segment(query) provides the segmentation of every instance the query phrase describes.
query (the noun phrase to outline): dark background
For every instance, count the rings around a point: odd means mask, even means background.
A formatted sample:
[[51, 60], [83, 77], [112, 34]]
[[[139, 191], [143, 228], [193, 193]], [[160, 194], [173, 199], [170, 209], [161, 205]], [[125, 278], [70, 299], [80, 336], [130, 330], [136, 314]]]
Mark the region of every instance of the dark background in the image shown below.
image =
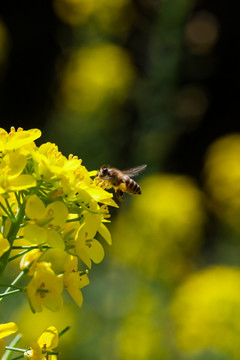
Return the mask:
[[[7, 32], [0, 56], [0, 126], [9, 132], [10, 126], [41, 129], [42, 137], [37, 144], [48, 141], [56, 143], [65, 156], [71, 153], [78, 155], [88, 170], [94, 170], [107, 163], [122, 169], [146, 163], [148, 167], [138, 179], [142, 189], [142, 197], [128, 195], [118, 210], [111, 210], [113, 220], [109, 226], [113, 239], [113, 246], [106, 248], [103, 264], [94, 265], [90, 273], [90, 286], [85, 288], [83, 309], [79, 310], [67, 298], [61, 314], [46, 312], [32, 315], [25, 301], [20, 301], [17, 310], [14, 301], [0, 314], [8, 317], [5, 321], [18, 319], [21, 329], [31, 341], [34, 332], [53, 324], [60, 329], [71, 324], [72, 329], [62, 342], [63, 357], [73, 360], [81, 358], [87, 359], [140, 360], [146, 359], [181, 360], [236, 360], [239, 355], [240, 278], [239, 269], [240, 264], [239, 193], [239, 138], [226, 161], [236, 159], [234, 168], [224, 163], [224, 156], [232, 142], [221, 145], [211, 161], [205, 161], [210, 146], [223, 136], [239, 132], [239, 83], [238, 16], [237, 5], [227, 1], [153, 0], [133, 0], [116, 9], [102, 0], [103, 15], [110, 11], [110, 27], [103, 26], [98, 9], [87, 15], [85, 20], [75, 24], [57, 13], [56, 4], [64, 4], [64, 15], [78, 12], [70, 0], [41, 1], [4, 1], [0, 6], [0, 40], [2, 23]], [[124, 88], [124, 100], [107, 86], [116, 78], [109, 79], [103, 63], [102, 70], [105, 75], [106, 95], [97, 107], [85, 112], [79, 107], [72, 109], [63, 94], [65, 70], [75, 53], [82, 49], [105, 43], [113, 45], [127, 54], [131, 61], [134, 77], [130, 86]], [[127, 63], [123, 63], [118, 76], [123, 79], [127, 72]], [[79, 100], [87, 87], [88, 83], [80, 85]], [[89, 100], [94, 99], [94, 88], [89, 91]], [[208, 42], [215, 30], [217, 35], [213, 42]], [[111, 66], [111, 60], [106, 57], [106, 68]], [[74, 90], [79, 91], [77, 78]], [[196, 40], [189, 42], [189, 36]], [[190, 357], [184, 353], [190, 350]]]
[[[50, 1], [22, 1], [4, 1], [0, 7], [0, 15], [8, 30], [10, 39], [9, 51], [6, 63], [1, 70], [0, 94], [1, 126], [7, 129], [12, 125], [27, 128], [37, 127], [43, 130], [47, 124], [55, 106], [53, 94], [57, 89], [59, 85], [55, 75], [55, 68], [57, 59], [64, 50], [59, 39], [56, 34], [61, 32], [65, 43], [73, 44], [73, 32], [70, 26], [61, 21], [56, 15]], [[239, 55], [237, 43], [237, 31], [238, 15], [233, 3], [222, 1], [196, 1], [188, 12], [185, 22], [201, 10], [208, 11], [216, 16], [220, 28], [219, 39], [210, 53], [200, 57], [189, 53], [183, 43], [175, 81], [175, 85], [178, 90], [187, 83], [196, 83], [205, 89], [208, 95], [208, 109], [196, 126], [185, 126], [180, 130], [180, 134], [164, 159], [164, 170], [189, 174], [199, 179], [202, 166], [202, 160], [207, 147], [213, 140], [222, 135], [230, 132], [239, 131], [239, 96], [238, 92], [239, 84]], [[154, 1], [136, 1], [132, 2], [136, 12], [140, 15], [145, 25], [143, 29], [139, 28], [133, 23], [126, 38], [122, 44], [127, 49], [135, 64], [140, 77], [147, 75], [151, 66], [148, 53], [152, 37], [157, 35], [154, 25], [158, 20], [156, 11], [161, 12], [161, 3]], [[139, 110], [134, 102], [129, 101], [125, 106], [129, 114], [127, 124], [124, 129], [128, 134], [140, 126]], [[124, 147], [120, 153], [125, 157], [129, 156], [129, 149], [133, 140], [131, 136], [119, 135], [124, 137]], [[179, 121], [173, 120], [169, 126], [174, 130], [181, 128]], [[201, 75], [211, 62], [213, 69], [208, 76]]]

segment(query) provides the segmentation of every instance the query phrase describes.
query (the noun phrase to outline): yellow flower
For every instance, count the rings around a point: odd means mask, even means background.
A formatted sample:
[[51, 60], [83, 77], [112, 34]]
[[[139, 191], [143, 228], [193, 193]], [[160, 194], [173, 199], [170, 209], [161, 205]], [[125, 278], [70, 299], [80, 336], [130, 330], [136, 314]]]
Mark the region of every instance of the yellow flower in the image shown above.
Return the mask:
[[25, 352], [24, 355], [25, 359], [32, 360], [53, 360], [57, 359], [57, 356], [55, 355], [44, 354], [44, 351], [51, 351], [58, 346], [58, 333], [57, 329], [53, 326], [50, 326], [41, 334], [37, 341], [38, 342], [33, 342], [31, 345], [31, 349]]
[[[97, 175], [97, 171], [89, 171], [82, 164], [82, 160], [75, 156], [71, 155], [67, 158], [60, 152], [55, 144], [49, 142], [37, 147], [34, 141], [41, 135], [40, 129], [24, 130], [11, 128], [10, 134], [0, 128], [0, 227], [2, 231], [0, 235], [0, 256], [9, 250], [9, 240], [23, 244], [37, 244], [33, 250], [23, 255], [20, 264], [20, 268], [32, 276], [26, 289], [26, 293], [33, 312], [42, 312], [42, 306], [47, 306], [50, 310], [57, 311], [62, 307], [62, 293], [64, 285], [79, 307], [82, 303], [81, 288], [89, 283], [87, 275], [78, 271], [77, 266], [77, 256], [90, 268], [92, 263], [99, 263], [104, 258], [104, 249], [100, 242], [95, 239], [97, 232], [111, 245], [111, 234], [103, 223], [109, 216], [108, 205], [118, 207], [112, 198], [112, 194], [97, 186], [92, 177]], [[43, 248], [48, 252], [46, 260], [51, 262], [39, 262], [43, 252], [41, 248], [42, 244], [48, 244]], [[64, 254], [62, 262], [56, 261], [58, 269], [55, 265], [54, 260], [60, 252]], [[12, 250], [20, 256], [19, 245]], [[65, 257], [69, 259], [64, 268]], [[8, 252], [4, 257], [6, 261]], [[61, 276], [57, 276], [60, 272]]]
[[4, 129], [0, 128], [0, 151], [4, 152], [18, 149], [26, 145], [28, 145], [41, 136], [41, 131], [38, 129], [32, 129], [25, 131], [21, 128], [19, 128], [16, 132], [14, 127], [10, 127], [12, 128], [8, 134]]
[[65, 271], [63, 275], [61, 275], [65, 287], [73, 299], [80, 308], [82, 306], [83, 298], [82, 294], [80, 289], [89, 284], [89, 280], [87, 274], [85, 274], [81, 275], [81, 273], [78, 269], [78, 260], [76, 256], [73, 256], [69, 255], [68, 259], [66, 262], [64, 269]]
[[8, 191], [16, 191], [30, 188], [36, 186], [36, 181], [32, 175], [26, 174], [22, 174], [27, 162], [26, 156], [22, 154], [15, 152], [11, 152], [6, 155], [0, 162], [0, 195]]
[[37, 176], [38, 177], [47, 180], [54, 178], [62, 172], [62, 169], [64, 165], [67, 161], [66, 157], [63, 156], [61, 152], [59, 152], [58, 147], [53, 143], [48, 142], [43, 144], [33, 153], [33, 158], [35, 162], [35, 168]]
[[64, 225], [68, 217], [68, 211], [66, 205], [61, 201], [55, 201], [51, 203], [46, 207], [42, 201], [35, 195], [33, 195], [28, 198], [25, 211], [27, 216], [32, 220], [37, 220], [38, 225], [44, 225], [45, 223], [60, 227]]
[[[96, 213], [90, 213], [86, 211], [83, 212], [84, 218], [82, 224], [79, 228], [75, 236], [75, 240], [68, 243], [73, 247], [73, 251], [90, 269], [92, 264], [91, 260], [95, 263], [99, 263], [103, 260], [104, 256], [104, 250], [100, 242], [95, 239], [97, 232], [103, 237], [106, 242], [110, 245], [112, 244], [111, 234], [105, 225], [101, 221], [103, 220], [101, 215]], [[89, 210], [97, 209], [97, 204], [92, 203]]]
[[2, 339], [4, 338], [16, 332], [17, 332], [18, 328], [16, 324], [13, 322], [8, 322], [10, 323], [0, 324], [0, 358], [2, 358], [3, 353], [4, 355], [5, 347], [5, 341]]
[[104, 256], [104, 250], [100, 242], [95, 239], [90, 239], [86, 237], [86, 239], [83, 235], [78, 237], [76, 242], [75, 251], [76, 253], [83, 262], [90, 268], [91, 268], [92, 262], [91, 264], [91, 259], [95, 264], [99, 263], [103, 260]]
[[10, 245], [7, 239], [3, 237], [3, 236], [0, 232], [0, 258], [10, 247]]
[[24, 231], [24, 238], [29, 241], [36, 244], [40, 244], [45, 242], [51, 246], [61, 249], [65, 249], [65, 245], [62, 237], [59, 231], [60, 229], [65, 223], [68, 217], [68, 210], [65, 204], [61, 201], [57, 201], [50, 203], [46, 208], [42, 201], [36, 195], [32, 195], [27, 200], [25, 212], [31, 221], [25, 226]]
[[100, 263], [104, 257], [104, 250], [100, 242], [95, 239], [94, 238], [99, 229], [104, 229], [101, 226], [101, 219], [100, 215], [96, 214], [87, 213], [84, 218], [84, 222], [79, 229], [75, 239], [71, 244], [74, 246], [74, 250], [77, 256], [91, 269], [91, 259], [95, 263]]
[[56, 276], [54, 272], [51, 268], [51, 263], [42, 262], [41, 263], [37, 263], [33, 278], [29, 283], [27, 287], [27, 294], [30, 306], [33, 312], [41, 312], [43, 305], [53, 311], [59, 311], [61, 308], [63, 303], [62, 296], [63, 286], [63, 282], [61, 278]]
[[112, 194], [105, 191], [94, 184], [90, 176], [96, 175], [97, 171], [88, 172], [86, 168], [82, 164], [82, 160], [72, 154], [67, 158], [60, 152], [55, 144], [49, 142], [40, 146], [32, 155], [35, 162], [35, 166], [37, 177], [51, 183], [55, 187], [55, 191], [61, 195], [65, 194], [69, 201], [82, 202], [87, 203], [93, 199], [96, 202], [101, 202], [107, 205], [118, 207], [116, 203], [112, 199]]

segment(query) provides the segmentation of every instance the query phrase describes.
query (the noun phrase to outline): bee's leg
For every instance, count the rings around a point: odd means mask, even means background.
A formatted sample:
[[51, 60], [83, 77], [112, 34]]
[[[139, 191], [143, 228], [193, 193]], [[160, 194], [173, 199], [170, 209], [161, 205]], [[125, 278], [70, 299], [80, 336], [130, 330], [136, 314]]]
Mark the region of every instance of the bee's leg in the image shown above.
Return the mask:
[[103, 181], [104, 187], [106, 189], [111, 189], [112, 188], [112, 184], [106, 180], [107, 181]]
[[116, 194], [119, 201], [122, 201], [123, 199], [124, 192], [119, 189], [117, 189]]
[[93, 182], [95, 185], [99, 185], [101, 181], [101, 179], [97, 176], [96, 176], [93, 181]]
[[125, 183], [123, 181], [121, 184], [120, 182], [119, 189], [122, 190], [120, 191], [124, 193], [125, 191], [126, 193], [127, 188]]

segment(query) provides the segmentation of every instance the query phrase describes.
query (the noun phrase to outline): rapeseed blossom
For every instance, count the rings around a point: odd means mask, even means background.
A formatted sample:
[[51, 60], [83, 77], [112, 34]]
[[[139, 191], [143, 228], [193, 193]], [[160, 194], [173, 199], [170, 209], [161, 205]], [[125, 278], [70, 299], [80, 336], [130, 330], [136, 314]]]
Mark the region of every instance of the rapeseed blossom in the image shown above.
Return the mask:
[[25, 359], [32, 360], [53, 360], [57, 359], [57, 355], [51, 355], [45, 352], [49, 352], [58, 346], [58, 333], [57, 329], [53, 326], [51, 326], [44, 330], [44, 331], [40, 336], [37, 341], [32, 343], [30, 349], [31, 350], [26, 351], [24, 354]]
[[[65, 328], [60, 334], [54, 326], [50, 326], [44, 330], [37, 340], [38, 341], [32, 341], [30, 345], [32, 345], [27, 349], [15, 348], [11, 346], [6, 346], [4, 338], [13, 334], [18, 331], [18, 326], [13, 322], [7, 322], [9, 323], [0, 324], [0, 358], [2, 359], [4, 355], [4, 359], [9, 359], [11, 352], [15, 351], [22, 354], [22, 356], [16, 358], [21, 358], [24, 356], [25, 359], [32, 360], [57, 360], [58, 353], [54, 349], [58, 346], [59, 342], [59, 337], [67, 331], [69, 327]], [[5, 348], [10, 354], [4, 354]], [[17, 334], [16, 338], [20, 339], [21, 335]]]
[[[9, 284], [0, 283], [5, 290], [0, 295], [0, 302], [8, 296], [21, 292], [26, 295], [32, 312], [41, 312], [45, 307], [53, 311], [59, 311], [63, 305], [63, 290], [67, 291], [77, 306], [81, 307], [83, 302], [82, 288], [89, 284], [88, 274], [92, 264], [101, 262], [104, 256], [104, 250], [100, 239], [104, 239], [110, 246], [112, 242], [111, 235], [105, 224], [110, 220], [109, 206], [118, 207], [112, 198], [113, 195], [106, 191], [95, 183], [93, 177], [97, 176], [97, 171], [88, 171], [79, 158], [71, 154], [67, 158], [60, 152], [56, 144], [48, 142], [38, 147], [34, 141], [42, 135], [39, 129], [24, 130], [20, 127], [17, 131], [12, 127], [9, 133], [0, 127], [0, 276], [2, 276], [8, 263], [13, 260], [19, 260], [19, 275]], [[56, 360], [58, 353], [54, 350], [58, 345], [58, 338], [66, 331], [68, 327], [59, 334], [54, 326], [48, 327], [35, 342], [31, 343], [28, 349], [14, 348], [22, 335], [17, 334], [10, 346], [6, 346], [3, 338], [18, 331], [17, 325], [12, 322], [4, 324], [0, 324], [0, 358], [14, 351], [21, 352], [25, 359], [38, 360]], [[63, 255], [58, 268], [56, 270], [50, 256], [58, 256], [59, 252]], [[20, 286], [22, 277], [26, 280], [24, 286]]]
[[69, 255], [69, 256], [66, 262], [64, 270], [65, 270], [64, 274], [62, 275], [63, 281], [63, 283], [65, 287], [71, 296], [72, 298], [79, 307], [81, 307], [83, 300], [83, 298], [82, 293], [80, 289], [89, 284], [89, 280], [87, 275], [88, 271], [81, 273], [78, 269], [78, 261], [77, 257]]
[[63, 287], [63, 283], [61, 278], [57, 276], [51, 268], [51, 264], [44, 262], [39, 262], [36, 267], [33, 277], [29, 283], [27, 287], [27, 294], [30, 305], [33, 312], [38, 311], [42, 311], [42, 307], [43, 305], [53, 311], [59, 311], [61, 308], [63, 303], [62, 296]]
[[[108, 206], [118, 207], [112, 198], [112, 194], [95, 184], [93, 178], [98, 172], [94, 170], [89, 172], [78, 157], [70, 154], [67, 158], [60, 152], [56, 144], [48, 142], [38, 147], [35, 142], [41, 135], [41, 130], [33, 129], [25, 131], [20, 127], [17, 131], [12, 127], [9, 133], [0, 127], [0, 223], [1, 227], [0, 238], [0, 276], [3, 273], [9, 260], [19, 258], [21, 276], [28, 276], [29, 282], [24, 288], [18, 287], [15, 281], [12, 287], [26, 294], [33, 313], [42, 311], [44, 306], [54, 311], [60, 310], [63, 304], [62, 292], [65, 288], [78, 306], [82, 305], [82, 294], [81, 289], [89, 283], [87, 266], [90, 270], [92, 262], [97, 263], [101, 262], [104, 256], [104, 250], [100, 240], [102, 238], [111, 246], [111, 235], [105, 224], [110, 218]], [[66, 255], [61, 270], [56, 272], [51, 263], [45, 261], [44, 256], [50, 248], [52, 253], [62, 250]], [[14, 292], [11, 287], [5, 290], [5, 296]]]

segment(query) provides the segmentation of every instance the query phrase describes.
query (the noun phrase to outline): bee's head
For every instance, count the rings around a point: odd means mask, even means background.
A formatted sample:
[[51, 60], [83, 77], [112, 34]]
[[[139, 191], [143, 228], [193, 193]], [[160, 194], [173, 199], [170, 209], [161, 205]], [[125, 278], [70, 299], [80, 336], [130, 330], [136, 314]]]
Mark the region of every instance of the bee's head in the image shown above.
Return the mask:
[[101, 166], [101, 167], [99, 171], [98, 176], [99, 177], [103, 179], [108, 179], [110, 174], [109, 173], [109, 167], [108, 165], [105, 165]]

